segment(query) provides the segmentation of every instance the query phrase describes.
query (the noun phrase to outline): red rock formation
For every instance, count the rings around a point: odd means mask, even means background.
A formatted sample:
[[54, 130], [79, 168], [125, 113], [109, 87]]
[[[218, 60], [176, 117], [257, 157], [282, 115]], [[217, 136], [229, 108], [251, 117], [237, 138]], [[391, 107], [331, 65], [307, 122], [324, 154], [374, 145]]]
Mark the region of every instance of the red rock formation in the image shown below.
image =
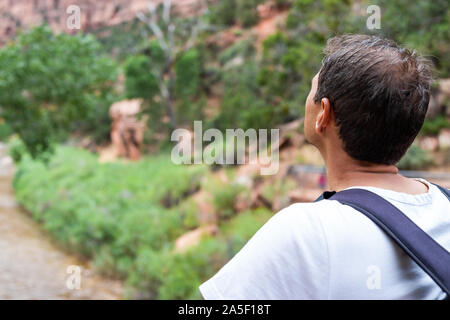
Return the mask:
[[[112, 26], [127, 21], [133, 20], [138, 12], [147, 12], [148, 0], [0, 0], [0, 46], [8, 40], [14, 37], [20, 29], [26, 30], [34, 26], [39, 25], [45, 22], [56, 32], [65, 32], [71, 34], [79, 31], [67, 28], [67, 18], [71, 15], [65, 12], [70, 5], [76, 5], [80, 7], [80, 22], [82, 31], [91, 31], [103, 26]], [[200, 0], [172, 0], [173, 10], [174, 14], [186, 16], [192, 15], [199, 11], [199, 2], [200, 6], [204, 2]], [[164, 0], [152, 0], [151, 2], [155, 4], [159, 4]]]

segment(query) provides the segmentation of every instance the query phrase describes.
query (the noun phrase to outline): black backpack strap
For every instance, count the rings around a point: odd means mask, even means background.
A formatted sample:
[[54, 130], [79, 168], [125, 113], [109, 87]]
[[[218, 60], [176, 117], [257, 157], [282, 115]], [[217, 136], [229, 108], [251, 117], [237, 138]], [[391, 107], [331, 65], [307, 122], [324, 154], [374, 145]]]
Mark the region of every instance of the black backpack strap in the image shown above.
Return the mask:
[[382, 229], [425, 271], [438, 285], [447, 295], [447, 300], [450, 296], [450, 253], [420, 228], [402, 212], [389, 202], [376, 194], [367, 190], [366, 189], [349, 189], [338, 192], [331, 196], [328, 200], [336, 200], [343, 204], [350, 206], [364, 214]]

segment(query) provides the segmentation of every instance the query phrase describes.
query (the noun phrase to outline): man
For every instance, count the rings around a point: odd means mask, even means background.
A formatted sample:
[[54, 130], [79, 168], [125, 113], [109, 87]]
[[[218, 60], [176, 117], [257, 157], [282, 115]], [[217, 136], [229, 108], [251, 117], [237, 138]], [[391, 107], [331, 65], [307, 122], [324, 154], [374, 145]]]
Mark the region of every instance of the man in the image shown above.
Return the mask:
[[[325, 50], [326, 55], [319, 73], [312, 80], [312, 87], [306, 102], [305, 137], [319, 149], [326, 165], [329, 187], [336, 191], [357, 187], [371, 191], [393, 204], [445, 249], [450, 250], [450, 207], [448, 199], [436, 186], [422, 179], [409, 179], [400, 175], [395, 165], [406, 152], [422, 126], [429, 102], [431, 75], [429, 64], [415, 53], [400, 47], [391, 41], [373, 36], [347, 35], [330, 39]], [[294, 204], [274, 215], [249, 241], [240, 252], [213, 277], [199, 287], [205, 299], [443, 299], [446, 295], [434, 281], [384, 232], [366, 216], [351, 207], [332, 200], [324, 200], [311, 203]]]

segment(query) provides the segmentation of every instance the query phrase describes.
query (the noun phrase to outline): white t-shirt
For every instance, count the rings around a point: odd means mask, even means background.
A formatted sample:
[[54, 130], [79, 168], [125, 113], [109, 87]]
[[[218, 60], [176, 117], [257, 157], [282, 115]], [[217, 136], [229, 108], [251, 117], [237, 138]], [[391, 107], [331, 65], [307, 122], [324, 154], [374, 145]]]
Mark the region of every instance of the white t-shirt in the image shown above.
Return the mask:
[[[219, 272], [198, 288], [205, 299], [399, 299], [444, 299], [446, 295], [424, 271], [382, 230], [363, 214], [350, 207], [333, 200], [325, 200], [313, 203], [295, 203], [275, 214]], [[443, 247], [450, 251], [450, 203], [446, 196], [435, 186], [422, 179], [417, 179], [429, 185], [428, 193], [413, 195], [372, 187], [360, 187], [376, 193], [393, 204]]]

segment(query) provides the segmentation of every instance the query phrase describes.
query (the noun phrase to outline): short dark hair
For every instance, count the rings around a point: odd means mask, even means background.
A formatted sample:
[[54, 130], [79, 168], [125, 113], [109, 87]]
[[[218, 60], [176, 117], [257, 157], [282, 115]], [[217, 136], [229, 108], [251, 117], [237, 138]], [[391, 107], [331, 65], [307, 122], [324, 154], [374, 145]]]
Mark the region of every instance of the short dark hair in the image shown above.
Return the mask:
[[329, 39], [324, 51], [325, 55], [318, 79], [318, 87], [314, 100], [316, 104], [323, 98], [329, 99], [341, 140], [343, 141], [344, 149], [352, 158], [363, 161], [382, 164], [395, 164], [400, 160], [414, 140], [423, 124], [428, 107], [432, 77], [430, 63], [414, 51], [400, 47], [393, 41], [375, 36], [361, 35], [344, 35]]

